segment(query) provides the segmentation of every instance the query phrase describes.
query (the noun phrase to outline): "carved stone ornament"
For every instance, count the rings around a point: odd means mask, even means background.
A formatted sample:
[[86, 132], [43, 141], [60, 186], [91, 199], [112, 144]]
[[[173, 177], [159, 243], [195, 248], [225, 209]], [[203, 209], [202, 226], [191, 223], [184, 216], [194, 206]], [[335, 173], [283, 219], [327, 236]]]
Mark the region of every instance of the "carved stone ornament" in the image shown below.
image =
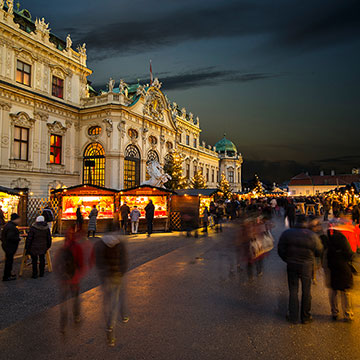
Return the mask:
[[181, 117], [185, 119], [186, 117], [187, 111], [186, 113], [186, 109], [184, 106], [181, 110]]
[[49, 114], [48, 114], [45, 112], [37, 110], [35, 110], [34, 113], [34, 118], [37, 120], [43, 121], [47, 121], [49, 118]]
[[53, 181], [48, 184], [50, 190], [51, 189], [59, 189], [63, 187], [64, 185], [61, 181], [57, 180], [55, 180]]
[[145, 102], [143, 110], [144, 115], [146, 115], [150, 116], [153, 120], [158, 121], [164, 121], [164, 113], [163, 113], [166, 107], [163, 99], [159, 92], [155, 90], [149, 90], [146, 95], [145, 100]]
[[8, 9], [8, 14], [13, 14], [13, 0], [7, 0], [6, 2]]
[[162, 84], [159, 80], [158, 78], [155, 78], [152, 84], [153, 87], [159, 90], [161, 88]]
[[39, 59], [33, 54], [33, 53], [26, 49], [22, 48], [15, 47], [12, 49], [14, 49], [16, 56], [17, 59], [22, 60], [29, 63], [33, 63]]
[[44, 18], [38, 19], [38, 17], [35, 21], [36, 31], [37, 33], [41, 34], [42, 38], [49, 37], [50, 33], [49, 23], [46, 23]]
[[145, 97], [146, 95], [146, 90], [144, 86], [143, 85], [139, 85], [139, 87], [137, 89], [136, 95], [139, 96], [139, 95]]
[[11, 103], [0, 101], [0, 108], [5, 110], [6, 111], [10, 111], [11, 109]]
[[10, 114], [12, 125], [20, 126], [30, 128], [32, 128], [35, 122], [35, 119], [31, 118], [30, 117], [27, 113], [23, 112], [20, 112], [16, 114]]
[[110, 137], [113, 130], [113, 121], [110, 119], [104, 119], [103, 122], [105, 123], [106, 129], [105, 128], [108, 137]]
[[60, 135], [64, 135], [66, 132], [67, 131], [67, 127], [62, 125], [62, 123], [58, 121], [54, 121], [53, 123], [47, 123], [48, 128], [50, 133], [52, 133]]
[[25, 178], [17, 178], [17, 179], [12, 181], [10, 185], [12, 189], [13, 188], [20, 188], [18, 189], [30, 188], [31, 184], [32, 183]]

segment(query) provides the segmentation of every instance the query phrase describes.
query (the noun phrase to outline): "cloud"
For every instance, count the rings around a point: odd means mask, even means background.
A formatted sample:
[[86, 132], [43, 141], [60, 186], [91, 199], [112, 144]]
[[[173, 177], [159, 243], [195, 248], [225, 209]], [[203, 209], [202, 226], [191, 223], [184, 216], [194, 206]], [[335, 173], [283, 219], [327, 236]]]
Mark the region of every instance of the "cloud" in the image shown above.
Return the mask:
[[[164, 91], [181, 90], [203, 86], [219, 85], [219, 83], [229, 82], [240, 83], [266, 79], [280, 76], [279, 74], [265, 73], [241, 73], [235, 70], [221, 70], [215, 67], [209, 67], [205, 68], [197, 69], [191, 71], [175, 74], [167, 73], [159, 74], [160, 80], [162, 82]], [[128, 79], [129, 84], [138, 82], [143, 83], [149, 82], [148, 77], [142, 76], [138, 79]], [[97, 88], [105, 89], [107, 85], [101, 84], [97, 85], [93, 85]]]
[[275, 49], [290, 49], [311, 50], [359, 39], [360, 30], [360, 2], [356, 0], [315, 0], [308, 3], [298, 0], [289, 2], [282, 0], [267, 2], [255, 1], [223, 1], [203, 7], [191, 4], [181, 10], [177, 9], [164, 13], [154, 14], [149, 10], [148, 20], [132, 20], [130, 14], [128, 21], [120, 21], [91, 24], [80, 28], [72, 34], [77, 41], [86, 42], [93, 57], [102, 58], [120, 54], [145, 52], [167, 46], [195, 40], [261, 35], [264, 43]]

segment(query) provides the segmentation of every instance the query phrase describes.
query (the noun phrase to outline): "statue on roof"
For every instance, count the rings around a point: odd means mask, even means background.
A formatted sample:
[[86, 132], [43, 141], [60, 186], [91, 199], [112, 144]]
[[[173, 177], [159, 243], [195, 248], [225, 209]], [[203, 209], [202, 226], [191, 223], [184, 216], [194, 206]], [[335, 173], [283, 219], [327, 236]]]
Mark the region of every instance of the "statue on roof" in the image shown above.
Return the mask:
[[[13, 0], [7, 0], [6, 3], [8, 8], [8, 12], [9, 14], [13, 14]], [[4, 3], [4, 1], [1, 2]]]
[[159, 90], [161, 88], [162, 84], [159, 80], [158, 78], [154, 78], [156, 79], [152, 82], [152, 86], [157, 89]]
[[115, 84], [115, 80], [111, 78], [110, 77], [108, 84], [108, 90], [109, 92], [113, 92], [113, 91]]
[[191, 111], [189, 114], [189, 121], [192, 122], [193, 122], [194, 118], [194, 115]]
[[124, 94], [127, 87], [127, 85], [123, 79], [120, 79], [119, 92], [120, 94], [124, 92]]
[[197, 125], [198, 125], [200, 121], [199, 116], [197, 116], [195, 121], [194, 124]]
[[37, 18], [35, 22], [36, 30], [44, 34], [49, 34], [50, 32], [49, 23], [46, 23], [44, 17], [40, 19]]
[[186, 109], [184, 106], [181, 110], [181, 114], [182, 118], [184, 118], [185, 119], [187, 114]]
[[137, 96], [141, 95], [139, 96], [144, 96], [145, 98], [146, 94], [146, 90], [144, 86], [143, 85], [139, 85], [137, 89], [136, 94]]
[[81, 55], [86, 56], [86, 43], [83, 43], [83, 45], [79, 45], [77, 48], [77, 50], [80, 54]]
[[72, 41], [69, 33], [66, 38], [66, 49], [69, 50], [72, 46]]

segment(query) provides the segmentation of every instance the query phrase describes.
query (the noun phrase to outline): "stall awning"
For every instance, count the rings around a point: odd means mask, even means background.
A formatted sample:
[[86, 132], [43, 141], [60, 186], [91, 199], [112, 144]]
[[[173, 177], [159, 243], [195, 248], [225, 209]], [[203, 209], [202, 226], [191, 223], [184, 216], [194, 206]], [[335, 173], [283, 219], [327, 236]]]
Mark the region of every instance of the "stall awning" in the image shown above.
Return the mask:
[[116, 189], [107, 188], [95, 185], [91, 185], [81, 184], [82, 185], [77, 185], [65, 188], [57, 189], [51, 191], [52, 194], [58, 194], [70, 196], [73, 195], [79, 196], [94, 195], [103, 195], [101, 196], [110, 195], [118, 194], [119, 190], [114, 190]]
[[20, 191], [2, 186], [0, 186], [0, 192], [6, 193], [12, 195], [17, 195], [21, 196]]
[[221, 191], [220, 190], [216, 188], [207, 188], [205, 189], [186, 189], [176, 190], [176, 194], [180, 195], [197, 196], [203, 196], [208, 197], [212, 196], [217, 193]]
[[165, 195], [174, 194], [175, 192], [171, 190], [164, 188], [157, 187], [146, 185], [141, 185], [139, 186], [122, 190], [120, 191], [120, 195]]

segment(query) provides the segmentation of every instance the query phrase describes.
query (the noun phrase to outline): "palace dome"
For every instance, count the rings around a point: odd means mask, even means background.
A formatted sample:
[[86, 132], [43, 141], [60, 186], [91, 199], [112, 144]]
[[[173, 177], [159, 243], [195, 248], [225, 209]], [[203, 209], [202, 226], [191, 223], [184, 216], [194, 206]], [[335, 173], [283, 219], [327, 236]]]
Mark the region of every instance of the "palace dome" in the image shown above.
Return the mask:
[[232, 157], [236, 155], [237, 153], [237, 149], [234, 143], [226, 138], [226, 137], [224, 133], [224, 137], [219, 141], [215, 144], [216, 150], [218, 153], [226, 156], [230, 156]]

